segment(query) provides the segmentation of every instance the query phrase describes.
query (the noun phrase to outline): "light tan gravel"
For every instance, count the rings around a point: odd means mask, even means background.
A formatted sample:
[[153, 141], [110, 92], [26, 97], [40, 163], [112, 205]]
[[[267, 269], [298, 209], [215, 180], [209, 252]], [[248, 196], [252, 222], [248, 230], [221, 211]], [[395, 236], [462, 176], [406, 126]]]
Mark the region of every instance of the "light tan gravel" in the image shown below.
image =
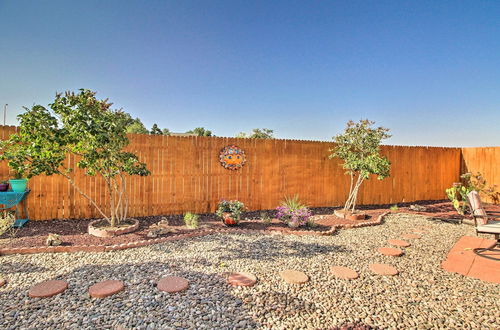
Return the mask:
[[[0, 257], [0, 275], [8, 279], [8, 284], [0, 289], [0, 329], [34, 328], [50, 329], [63, 328], [84, 329], [117, 328], [162, 329], [169, 328], [277, 328], [282, 329], [301, 328], [310, 329], [335, 327], [350, 323], [364, 324], [372, 327], [409, 329], [414, 328], [500, 328], [500, 286], [442, 271], [439, 265], [460, 235], [473, 234], [472, 227], [439, 222], [420, 216], [399, 214], [389, 216], [384, 225], [340, 231], [331, 237], [250, 235], [242, 234], [220, 234], [129, 250], [104, 253], [47, 254]], [[419, 226], [430, 225], [430, 230], [404, 250], [406, 254], [397, 258], [380, 255], [376, 249], [386, 245], [388, 239], [395, 239]], [[69, 287], [63, 294], [44, 300], [28, 298], [27, 293], [30, 286], [46, 279], [63, 279], [69, 282]], [[90, 285], [108, 279], [124, 280], [126, 286], [124, 291], [103, 299], [91, 299], [86, 291]], [[170, 294], [158, 291], [156, 281], [167, 275], [181, 276], [189, 280], [189, 289], [180, 293]], [[222, 274], [235, 271], [252, 273], [259, 279], [253, 287], [231, 287]], [[309, 276], [310, 281], [300, 286], [285, 283], [278, 274], [285, 269], [301, 270]], [[388, 263], [399, 269], [399, 276], [387, 277], [372, 274], [367, 266], [372, 263]], [[358, 272], [359, 278], [352, 280], [337, 279], [330, 271], [330, 266], [346, 266]]]

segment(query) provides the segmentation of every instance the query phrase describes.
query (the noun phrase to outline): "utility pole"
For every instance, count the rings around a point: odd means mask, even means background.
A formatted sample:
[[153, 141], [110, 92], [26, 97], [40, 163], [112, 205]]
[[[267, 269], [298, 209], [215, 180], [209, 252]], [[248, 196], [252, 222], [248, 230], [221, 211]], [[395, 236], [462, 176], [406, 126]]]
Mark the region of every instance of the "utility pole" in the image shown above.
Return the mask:
[[4, 109], [4, 117], [3, 124], [5, 127], [6, 123], [6, 118], [7, 108], [8, 104], [5, 104]]

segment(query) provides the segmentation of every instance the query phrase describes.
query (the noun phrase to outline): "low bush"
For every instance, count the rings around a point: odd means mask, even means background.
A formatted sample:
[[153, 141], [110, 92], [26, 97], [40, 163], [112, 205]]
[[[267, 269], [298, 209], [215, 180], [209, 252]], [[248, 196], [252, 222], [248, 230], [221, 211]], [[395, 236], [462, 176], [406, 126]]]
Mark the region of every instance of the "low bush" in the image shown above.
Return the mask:
[[198, 227], [199, 217], [199, 215], [191, 213], [192, 212], [188, 212], [184, 215], [184, 219], [185, 225], [189, 228], [194, 229]]

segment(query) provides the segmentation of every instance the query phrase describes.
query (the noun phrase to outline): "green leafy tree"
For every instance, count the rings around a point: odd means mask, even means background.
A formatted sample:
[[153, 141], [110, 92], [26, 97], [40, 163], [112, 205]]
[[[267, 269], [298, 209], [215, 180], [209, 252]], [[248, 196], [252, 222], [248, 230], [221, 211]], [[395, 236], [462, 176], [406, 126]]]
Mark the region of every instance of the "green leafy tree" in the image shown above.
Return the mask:
[[151, 129], [150, 134], [153, 135], [162, 135], [163, 133], [161, 129], [160, 129], [156, 123], [154, 123]]
[[213, 136], [211, 131], [210, 130], [206, 130], [204, 127], [198, 127], [194, 129], [186, 132], [186, 133], [198, 135], [196, 136]]
[[364, 120], [358, 122], [349, 121], [343, 133], [338, 135], [333, 138], [336, 144], [335, 148], [330, 150], [331, 152], [330, 158], [340, 158], [343, 162], [342, 166], [350, 176], [350, 188], [348, 197], [344, 207], [344, 212], [350, 211], [354, 213], [359, 189], [364, 180], [369, 179], [370, 174], [375, 174], [380, 181], [390, 175], [390, 163], [388, 159], [380, 154], [380, 145], [382, 140], [389, 138], [388, 129], [381, 127], [373, 128], [374, 121]]
[[252, 134], [248, 134], [244, 132], [241, 132], [236, 135], [237, 138], [246, 138], [265, 139], [270, 139], [274, 138], [274, 134], [273, 136], [274, 131], [270, 129], [265, 128], [259, 129], [260, 128], [256, 128], [252, 130]]
[[131, 119], [130, 115], [126, 114], [127, 118], [127, 123], [126, 132], [132, 134], [148, 134], [150, 133], [142, 122], [139, 118]]
[[[126, 135], [131, 116], [121, 111], [111, 109], [112, 104], [105, 100], [97, 100], [93, 91], [81, 89], [79, 93], [68, 92], [56, 95], [54, 102], [49, 105], [49, 109], [37, 104], [18, 116], [20, 123], [18, 131], [7, 140], [0, 143], [2, 152], [0, 159], [5, 159], [13, 170], [28, 178], [39, 174], [52, 175], [56, 174], [65, 177], [75, 189], [85, 197], [111, 225], [115, 226], [127, 218], [128, 200], [125, 188], [127, 174], [145, 176], [150, 174], [144, 163], [140, 162], [135, 154], [122, 150], [130, 143]], [[78, 160], [76, 166], [84, 170], [87, 175], [103, 177], [110, 202], [108, 211], [103, 210], [88, 194], [75, 184], [72, 173], [74, 169], [67, 167], [65, 160], [68, 154], [76, 155]]]
[[172, 135], [171, 134], [171, 131], [167, 128], [165, 128], [162, 130], [162, 134], [168, 136]]

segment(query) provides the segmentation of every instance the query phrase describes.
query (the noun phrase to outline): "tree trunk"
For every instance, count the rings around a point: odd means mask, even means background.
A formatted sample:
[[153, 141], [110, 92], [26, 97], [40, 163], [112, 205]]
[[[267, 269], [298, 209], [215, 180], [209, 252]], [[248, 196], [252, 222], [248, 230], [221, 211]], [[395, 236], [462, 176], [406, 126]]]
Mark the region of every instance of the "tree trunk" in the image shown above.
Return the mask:
[[92, 198], [91, 198], [78, 187], [70, 176], [62, 172], [58, 173], [60, 174], [67, 179], [74, 188], [83, 196], [88, 200], [90, 201], [90, 202], [97, 210], [107, 221], [110, 221], [109, 217], [105, 214], [102, 210], [95, 202]]

